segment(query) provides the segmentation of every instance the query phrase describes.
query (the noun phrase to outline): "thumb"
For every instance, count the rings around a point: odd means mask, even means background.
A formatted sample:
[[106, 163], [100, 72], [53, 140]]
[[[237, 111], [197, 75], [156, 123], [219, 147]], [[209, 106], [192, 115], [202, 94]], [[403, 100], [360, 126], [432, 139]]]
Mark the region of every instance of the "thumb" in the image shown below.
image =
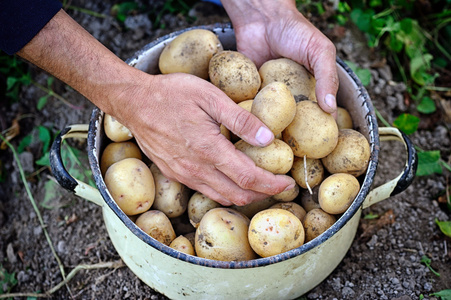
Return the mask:
[[270, 129], [261, 121], [257, 117], [235, 103], [230, 101], [226, 108], [222, 110], [219, 118], [219, 122], [235, 134], [248, 143], [255, 146], [265, 147], [270, 144], [274, 139], [274, 135]]

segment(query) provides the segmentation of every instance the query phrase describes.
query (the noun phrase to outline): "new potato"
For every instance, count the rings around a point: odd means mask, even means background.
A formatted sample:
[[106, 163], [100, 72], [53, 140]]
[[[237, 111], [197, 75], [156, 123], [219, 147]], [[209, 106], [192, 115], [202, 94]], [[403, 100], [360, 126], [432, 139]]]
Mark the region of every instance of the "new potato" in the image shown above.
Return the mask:
[[303, 225], [305, 230], [305, 241], [308, 242], [319, 236], [334, 224], [336, 220], [335, 216], [327, 213], [318, 207], [307, 212], [305, 216], [303, 221]]
[[159, 67], [162, 74], [177, 73], [186, 73], [194, 75], [204, 79], [208, 79], [208, 73], [209, 61], [213, 55], [223, 50], [223, 47], [217, 36], [213, 32], [203, 29], [196, 29], [187, 31], [174, 38], [163, 50], [159, 59]]
[[301, 65], [294, 61], [287, 58], [280, 58], [267, 61], [260, 67], [259, 72], [262, 79], [262, 88], [273, 82], [284, 82], [290, 90], [296, 101], [308, 100], [317, 101], [315, 91], [316, 81], [313, 75], [309, 72]]
[[169, 246], [176, 237], [176, 235], [172, 225], [169, 219], [163, 212], [156, 210], [149, 210], [138, 217], [135, 223], [141, 229], [150, 236], [162, 243]]
[[324, 168], [320, 159], [306, 158], [304, 163], [304, 158], [296, 157], [295, 156], [293, 165], [290, 171], [291, 175], [299, 186], [307, 190], [307, 182], [310, 189], [320, 184], [324, 178]]
[[183, 184], [179, 182], [171, 180], [164, 176], [160, 170], [156, 165], [152, 163], [150, 169], [152, 174], [154, 178], [155, 186], [155, 197], [154, 202], [152, 208], [159, 210], [166, 214], [169, 218], [173, 218], [181, 216], [185, 212], [187, 208], [188, 201], [190, 196], [190, 189]]
[[129, 141], [123, 142], [113, 142], [107, 145], [102, 153], [100, 163], [100, 167], [103, 177], [105, 174], [107, 169], [114, 163], [126, 158], [136, 158], [142, 160], [142, 155], [140, 150], [138, 146], [133, 142]]
[[222, 261], [237, 261], [255, 259], [256, 255], [249, 244], [248, 237], [249, 219], [241, 213], [229, 208], [214, 208], [206, 213], [202, 219], [196, 231], [195, 240], [195, 250], [198, 256], [204, 258]]
[[133, 135], [130, 130], [116, 119], [110, 115], [109, 114], [105, 114], [104, 119], [104, 130], [107, 137], [114, 142], [121, 142], [129, 140], [133, 138]]
[[206, 213], [211, 209], [221, 207], [221, 206], [218, 202], [214, 201], [208, 197], [199, 192], [195, 192], [190, 198], [188, 202], [188, 206], [187, 210], [189, 219], [191, 224], [196, 228], [199, 226], [201, 220]]
[[213, 56], [209, 63], [209, 73], [210, 81], [228, 96], [237, 103], [246, 100], [253, 99], [260, 87], [261, 81], [258, 71], [254, 63], [250, 59], [240, 52], [229, 50], [220, 52]]
[[301, 157], [305, 156], [318, 159], [326, 156], [333, 151], [337, 144], [338, 140], [338, 128], [335, 120], [333, 116], [323, 111], [316, 102], [306, 100], [297, 103], [296, 108], [296, 114], [294, 119], [283, 132], [283, 139], [292, 149], [295, 156]]
[[273, 143], [265, 147], [261, 147], [255, 146], [249, 144], [243, 140], [238, 141], [235, 145], [236, 148], [244, 153], [254, 161], [257, 166], [275, 174], [285, 174], [290, 171], [291, 167], [292, 167], [294, 158], [292, 149], [284, 142], [278, 139], [274, 139]]
[[249, 227], [249, 242], [253, 250], [262, 257], [267, 257], [279, 254], [301, 246], [304, 242], [304, 229], [300, 219], [286, 209], [270, 208], [258, 213], [252, 218]]
[[273, 133], [275, 135], [279, 134], [291, 123], [295, 116], [296, 110], [296, 102], [288, 87], [282, 82], [272, 82], [259, 91], [255, 97], [252, 104], [251, 113], [258, 117]]
[[337, 146], [332, 152], [322, 159], [322, 162], [325, 168], [331, 173], [347, 173], [357, 177], [363, 174], [367, 169], [370, 158], [370, 148], [369, 143], [363, 134], [353, 129], [341, 129], [339, 132]]
[[358, 193], [360, 189], [360, 185], [357, 179], [352, 175], [344, 173], [336, 173], [326, 178], [321, 184], [319, 188], [318, 197], [318, 201], [322, 209], [326, 212], [330, 214], [340, 214], [345, 212], [352, 203]]
[[155, 185], [153, 176], [150, 170], [146, 164], [137, 158], [126, 158], [111, 165], [106, 172], [104, 179], [106, 185], [113, 198], [119, 207], [128, 215], [134, 215], [142, 213], [148, 210], [153, 204], [155, 197]]

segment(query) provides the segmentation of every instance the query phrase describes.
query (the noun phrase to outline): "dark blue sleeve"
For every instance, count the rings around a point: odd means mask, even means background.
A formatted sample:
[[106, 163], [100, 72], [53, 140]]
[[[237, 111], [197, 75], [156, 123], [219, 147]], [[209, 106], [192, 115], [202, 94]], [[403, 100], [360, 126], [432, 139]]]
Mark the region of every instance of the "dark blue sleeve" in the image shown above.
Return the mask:
[[23, 48], [53, 17], [61, 8], [62, 6], [61, 2], [57, 0], [0, 0], [0, 49], [4, 51], [8, 54], [14, 54]]

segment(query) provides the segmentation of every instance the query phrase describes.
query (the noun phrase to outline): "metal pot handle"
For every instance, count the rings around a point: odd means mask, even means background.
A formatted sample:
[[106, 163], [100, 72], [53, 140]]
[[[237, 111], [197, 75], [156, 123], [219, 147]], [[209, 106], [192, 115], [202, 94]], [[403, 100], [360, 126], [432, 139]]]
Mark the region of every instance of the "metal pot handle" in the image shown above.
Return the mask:
[[95, 188], [71, 176], [66, 169], [63, 163], [61, 153], [61, 145], [63, 140], [67, 138], [87, 138], [89, 129], [89, 124], [78, 124], [76, 125], [72, 125], [65, 128], [61, 131], [54, 141], [50, 150], [50, 162], [53, 175], [61, 186], [66, 189], [85, 199], [90, 201], [100, 206], [103, 206], [103, 199], [98, 189]]
[[403, 142], [406, 148], [407, 154], [406, 164], [401, 174], [394, 179], [370, 191], [365, 200], [362, 207], [364, 209], [374, 204], [397, 194], [403, 191], [411, 184], [415, 177], [418, 164], [418, 159], [416, 151], [413, 144], [407, 136], [398, 129], [393, 127], [381, 127], [379, 130], [380, 141], [397, 140]]

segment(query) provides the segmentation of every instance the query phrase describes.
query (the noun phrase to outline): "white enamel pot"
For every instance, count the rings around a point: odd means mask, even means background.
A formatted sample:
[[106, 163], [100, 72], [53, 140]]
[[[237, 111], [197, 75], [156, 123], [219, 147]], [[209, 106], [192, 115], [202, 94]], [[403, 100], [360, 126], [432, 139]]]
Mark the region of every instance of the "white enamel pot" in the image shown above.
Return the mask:
[[[395, 128], [378, 128], [373, 107], [367, 92], [353, 72], [338, 58], [337, 63], [340, 87], [337, 97], [338, 103], [350, 112], [356, 129], [365, 135], [370, 144], [371, 156], [367, 172], [360, 180], [361, 189], [349, 209], [338, 219], [336, 223], [319, 237], [297, 248], [275, 256], [245, 261], [231, 261], [227, 262], [210, 260], [184, 254], [174, 250], [150, 237], [134, 224], [116, 204], [108, 191], [101, 175], [99, 164], [99, 158], [107, 142], [102, 125], [104, 113], [98, 109], [94, 109], [89, 124], [68, 126], [59, 135], [52, 146], [51, 155], [51, 164], [53, 172], [60, 185], [76, 194], [97, 204], [102, 208], [104, 222], [115, 248], [128, 267], [147, 285], [170, 298], [217, 299], [292, 299], [302, 295], [320, 283], [334, 270], [344, 257], [353, 242], [363, 209], [400, 192], [409, 186], [415, 176], [417, 161], [416, 151], [408, 138]], [[87, 137], [89, 159], [97, 189], [75, 179], [65, 170], [61, 157], [61, 142], [68, 137]], [[405, 144], [406, 152], [406, 164], [401, 173], [394, 179], [376, 188], [371, 189], [377, 166], [380, 141], [395, 139]], [[188, 28], [157, 39], [135, 54], [127, 63], [145, 72], [153, 74], [158, 73], [158, 58], [165, 45], [182, 32], [194, 28]], [[211, 30], [217, 34], [225, 49], [236, 50], [234, 30], [230, 25], [218, 24], [214, 25], [195, 27]]]

